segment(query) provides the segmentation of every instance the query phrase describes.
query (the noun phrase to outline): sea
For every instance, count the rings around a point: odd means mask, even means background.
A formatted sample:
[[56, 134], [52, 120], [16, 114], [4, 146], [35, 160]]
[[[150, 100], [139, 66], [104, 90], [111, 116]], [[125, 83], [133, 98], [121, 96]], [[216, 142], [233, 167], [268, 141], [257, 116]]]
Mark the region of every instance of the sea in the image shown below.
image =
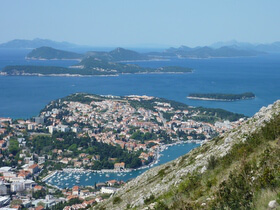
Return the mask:
[[[131, 62], [141, 66], [146, 67], [179, 66], [193, 68], [193, 73], [177, 74], [127, 74], [116, 76], [65, 77], [35, 76], [0, 76], [0, 117], [10, 117], [16, 119], [20, 118], [27, 119], [38, 115], [41, 109], [51, 101], [78, 92], [82, 92], [105, 95], [115, 95], [119, 96], [132, 95], [145, 95], [165, 98], [177, 101], [193, 106], [200, 106], [212, 108], [221, 108], [232, 112], [241, 113], [249, 117], [253, 115], [263, 106], [267, 106], [280, 98], [280, 54], [264, 54], [254, 57], [222, 58], [198, 59], [175, 59], [156, 61], [151, 61]], [[26, 60], [25, 57], [30, 50], [8, 49], [0, 49], [0, 70], [8, 65], [37, 65], [60, 66], [67, 67], [77, 63], [79, 61], [69, 60], [60, 60], [44, 61]], [[192, 100], [186, 98], [191, 93], [242, 93], [244, 92], [252, 92], [257, 96], [254, 99], [230, 102]], [[162, 159], [168, 156], [174, 158], [178, 157], [179, 146], [174, 146], [166, 150]], [[103, 179], [97, 180], [97, 175], [92, 175], [91, 183], [119, 177], [115, 174], [111, 176], [110, 173], [108, 178], [104, 175]], [[197, 145], [193, 144], [187, 144], [180, 148], [186, 153]], [[133, 175], [124, 177], [125, 180], [135, 177], [140, 171], [136, 171]], [[159, 165], [165, 161], [160, 160]]]
[[[93, 186], [98, 183], [104, 183], [109, 180], [125, 181], [126, 182], [138, 176], [150, 168], [146, 168], [129, 172], [107, 173], [100, 173], [84, 171], [75, 171], [69, 172], [59, 171], [53, 176], [46, 180], [46, 183], [57, 187], [61, 189], [70, 188], [76, 185], [83, 186]], [[157, 163], [150, 167], [160, 166], [160, 165], [173, 160], [187, 153], [193, 149], [199, 146], [199, 144], [193, 143], [184, 143], [180, 144], [177, 144], [169, 147], [164, 150], [159, 158]]]

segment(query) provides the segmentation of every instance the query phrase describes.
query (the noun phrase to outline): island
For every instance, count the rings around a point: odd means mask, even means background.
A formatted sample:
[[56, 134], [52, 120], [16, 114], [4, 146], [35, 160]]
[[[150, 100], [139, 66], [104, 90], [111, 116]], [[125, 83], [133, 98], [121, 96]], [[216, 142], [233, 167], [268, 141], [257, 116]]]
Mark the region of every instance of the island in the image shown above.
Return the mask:
[[[208, 47], [198, 48], [191, 48], [183, 46], [179, 48], [171, 48], [163, 52], [149, 53], [139, 53], [135, 51], [122, 48], [119, 47], [109, 52], [95, 51], [89, 51], [83, 54], [63, 50], [43, 46], [45, 47], [40, 47], [33, 50], [26, 56], [26, 59], [39, 60], [79, 60], [79, 63], [69, 67], [47, 66], [18, 65], [6, 66], [0, 71], [0, 75], [17, 76], [98, 76], [116, 76], [122, 74], [132, 74], [165, 73], [188, 73], [192, 72], [192, 69], [188, 67], [174, 66], [167, 66], [156, 68], [143, 67], [127, 62], [150, 60], [172, 58], [198, 58], [221, 57], [251, 56], [256, 55], [250, 53], [227, 48], [212, 49]], [[207, 99], [224, 100], [239, 100], [244, 98], [237, 99], [239, 96], [230, 95], [225, 98], [225, 94], [221, 94], [224, 96], [213, 96], [205, 97]], [[192, 99], [199, 99], [204, 97], [194, 96], [188, 96]]]
[[[159, 59], [171, 57], [184, 58], [197, 58], [202, 59], [222, 57], [242, 57], [255, 56], [271, 52], [275, 52], [279, 51], [278, 43], [276, 42], [271, 44], [266, 44], [254, 45], [247, 43], [246, 47], [242, 46], [242, 43], [221, 44], [210, 46], [197, 46], [192, 48], [187, 46], [181, 46], [177, 48], [172, 47], [168, 49], [164, 50], [160, 52], [155, 52], [139, 53], [134, 51], [121, 48], [120, 47], [110, 52], [90, 51], [84, 54], [85, 57], [90, 55], [91, 56], [102, 57], [102, 59], [108, 59], [114, 61], [120, 60], [124, 61], [135, 60], [146, 60]], [[37, 38], [33, 40], [24, 40], [18, 39], [14, 40], [4, 43], [0, 44], [0, 48], [5, 48], [10, 49], [17, 48], [22, 49], [39, 48], [45, 46], [56, 48], [62, 50], [75, 50], [79, 48], [90, 47], [86, 46], [80, 46], [72, 43], [64, 42], [58, 42], [50, 40]], [[33, 57], [36, 59], [36, 56]]]
[[244, 92], [246, 93], [236, 94], [218, 93], [192, 93], [187, 96], [188, 99], [197, 100], [205, 100], [222, 101], [233, 101], [240, 100], [251, 99], [255, 98], [255, 94], [251, 92]]
[[171, 55], [175, 55], [180, 58], [192, 58], [196, 59], [198, 58], [202, 59], [209, 58], [217, 58], [242, 57], [255, 56], [261, 54], [263, 54], [263, 52], [259, 52], [251, 50], [244, 50], [236, 49], [233, 47], [225, 46], [215, 49], [206, 46], [204, 47], [200, 47], [192, 48], [184, 46], [182, 46], [178, 48], [170, 48], [166, 50], [161, 54], [163, 54], [173, 56]]
[[39, 60], [81, 60], [83, 56], [82, 54], [61, 50], [56, 49], [49, 47], [44, 47], [46, 46], [38, 48], [37, 48], [31, 51], [26, 57], [26, 59]]
[[84, 54], [76, 53], [74, 52], [57, 49], [50, 47], [43, 46], [32, 50], [31, 52], [27, 54], [26, 59], [39, 60], [59, 60], [72, 59], [81, 60], [84, 58], [92, 57], [96, 59], [100, 59], [100, 60], [113, 62], [126, 61], [147, 60], [151, 59], [147, 56], [138, 52], [122, 48], [119, 47], [113, 50], [108, 52], [98, 51], [89, 51]]
[[26, 65], [6, 66], [0, 73], [0, 75], [19, 76], [99, 76], [116, 76], [122, 74], [137, 74], [160, 73], [191, 73], [193, 69], [186, 67], [181, 67], [173, 66], [157, 68], [140, 67], [140, 66], [133, 64], [127, 64], [116, 62], [111, 62], [95, 58], [96, 57], [86, 57], [81, 62], [76, 65], [71, 66], [68, 68], [64, 67], [50, 66], [36, 66]]

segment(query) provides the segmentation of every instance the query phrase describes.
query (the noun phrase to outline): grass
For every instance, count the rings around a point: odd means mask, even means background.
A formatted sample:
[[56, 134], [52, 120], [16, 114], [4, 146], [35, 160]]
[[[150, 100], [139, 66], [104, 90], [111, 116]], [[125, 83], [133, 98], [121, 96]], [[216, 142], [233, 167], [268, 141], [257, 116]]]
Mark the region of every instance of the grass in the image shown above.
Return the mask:
[[[254, 200], [254, 205], [256, 208], [256, 210], [259, 210], [268, 209], [268, 204], [271, 200], [275, 200], [275, 199], [277, 196], [277, 191], [279, 192], [280, 189], [276, 190], [266, 189], [265, 190], [261, 190], [256, 196]], [[279, 208], [276, 209], [280, 209], [280, 206]]]
[[[164, 194], [156, 199], [160, 206], [166, 205], [170, 209], [188, 208], [192, 209], [201, 208], [201, 204], [207, 202], [205, 209], [222, 209], [226, 208], [233, 209], [266, 209], [269, 201], [276, 199], [280, 188], [280, 144], [279, 140], [280, 134], [280, 115], [277, 115], [271, 122], [267, 123], [264, 127], [247, 137], [247, 141], [243, 143], [239, 143], [233, 146], [230, 152], [225, 156], [221, 158], [213, 157], [209, 159], [208, 170], [203, 174], [190, 174], [186, 175], [181, 183], [178, 187], [174, 187]], [[182, 158], [178, 165], [182, 166], [186, 158]], [[219, 144], [222, 138], [217, 138], [214, 144]], [[206, 149], [202, 149], [192, 154], [194, 156]], [[252, 177], [257, 180], [252, 181]], [[209, 198], [215, 198], [209, 200]]]

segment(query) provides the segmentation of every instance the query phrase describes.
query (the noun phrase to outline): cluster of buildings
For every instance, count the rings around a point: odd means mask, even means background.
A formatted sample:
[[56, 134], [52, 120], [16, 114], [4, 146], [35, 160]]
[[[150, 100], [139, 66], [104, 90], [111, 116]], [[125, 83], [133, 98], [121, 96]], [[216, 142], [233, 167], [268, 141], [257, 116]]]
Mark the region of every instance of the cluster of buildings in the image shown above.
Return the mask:
[[[170, 103], [159, 101], [148, 102], [156, 98], [147, 96], [137, 96], [133, 95], [125, 98], [115, 98], [109, 97], [97, 100], [92, 96], [84, 96], [87, 97], [93, 97], [91, 103], [83, 103], [76, 101], [64, 101], [54, 108], [40, 114], [52, 124], [48, 126], [49, 133], [56, 131], [66, 132], [70, 130], [81, 135], [85, 133], [91, 137], [94, 137], [97, 141], [113, 145], [118, 145], [122, 148], [132, 152], [143, 150], [139, 157], [144, 162], [151, 157], [155, 157], [162, 144], [162, 140], [158, 133], [164, 130], [171, 141], [185, 140], [210, 139], [214, 134], [223, 132], [239, 124], [241, 122], [218, 122], [214, 125], [206, 122], [200, 122], [193, 119], [200, 113], [190, 109], [180, 110], [176, 110]], [[133, 138], [133, 132], [136, 130], [144, 134], [147, 133], [152, 133], [156, 134], [157, 138], [141, 140]], [[145, 102], [150, 103], [151, 107], [147, 108], [140, 106], [131, 105], [135, 102]], [[61, 161], [66, 162], [70, 160], [65, 159]], [[83, 163], [76, 163], [78, 165]], [[153, 145], [151, 148], [149, 145]]]
[[[168, 138], [169, 142], [175, 142], [181, 140], [196, 140], [197, 136], [202, 137], [207, 140], [214, 134], [220, 133], [233, 128], [242, 123], [243, 119], [235, 122], [224, 121], [213, 124], [194, 120], [196, 116], [200, 114], [196, 111], [187, 109], [184, 110], [176, 109], [168, 102], [156, 101], [154, 97], [142, 96], [132, 96], [122, 98], [109, 97], [100, 99], [93, 96], [91, 102], [84, 103], [76, 101], [61, 101], [54, 107], [49, 106], [48, 110], [42, 112], [40, 116], [29, 120], [13, 120], [10, 118], [0, 118], [0, 207], [9, 205], [16, 207], [16, 205], [11, 205], [13, 200], [20, 200], [21, 207], [30, 208], [38, 207], [40, 203], [44, 203], [50, 206], [54, 205], [62, 201], [66, 202], [74, 198], [84, 199], [93, 195], [94, 199], [86, 200], [77, 204], [65, 207], [64, 209], [81, 209], [94, 204], [94, 203], [102, 201], [102, 194], [112, 194], [118, 189], [114, 187], [117, 181], [113, 180], [103, 185], [98, 186], [98, 191], [91, 192], [86, 189], [80, 189], [77, 185], [70, 190], [62, 190], [63, 197], [58, 199], [51, 196], [47, 196], [44, 198], [36, 199], [31, 196], [37, 192], [44, 192], [46, 188], [37, 184], [35, 181], [39, 176], [46, 161], [51, 158], [48, 154], [41, 156], [32, 153], [28, 145], [28, 139], [40, 132], [46, 135], [52, 135], [55, 131], [64, 132], [73, 131], [78, 137], [87, 135], [95, 139], [100, 142], [123, 148], [130, 152], [134, 152], [141, 151], [139, 157], [144, 165], [146, 161], [154, 159], [164, 144], [164, 138]], [[77, 168], [94, 165], [94, 161], [100, 161], [100, 155], [89, 155], [85, 153], [81, 153], [76, 157], [71, 157], [64, 154], [72, 151], [64, 151], [60, 149], [54, 149], [50, 152], [57, 155], [53, 161]], [[126, 166], [124, 162], [117, 162], [111, 158], [114, 163], [114, 171], [120, 171], [125, 170]], [[147, 139], [135, 138], [136, 131], [142, 135], [149, 133], [152, 137]], [[57, 139], [61, 142], [65, 139]], [[47, 189], [51, 191], [56, 189]], [[145, 105], [141, 105], [143, 101]]]
[[82, 188], [78, 186], [74, 186], [71, 188], [62, 190], [62, 192], [66, 198], [66, 202], [72, 199], [79, 199], [83, 202], [76, 204], [70, 206], [66, 206], [65, 205], [64, 210], [70, 210], [83, 209], [87, 207], [91, 206], [104, 200], [104, 195], [108, 196], [109, 195], [114, 194], [118, 189], [118, 187], [124, 184], [124, 182], [115, 180], [110, 180], [105, 183], [99, 183], [94, 187], [98, 188], [98, 191], [93, 192], [88, 189], [82, 189]]

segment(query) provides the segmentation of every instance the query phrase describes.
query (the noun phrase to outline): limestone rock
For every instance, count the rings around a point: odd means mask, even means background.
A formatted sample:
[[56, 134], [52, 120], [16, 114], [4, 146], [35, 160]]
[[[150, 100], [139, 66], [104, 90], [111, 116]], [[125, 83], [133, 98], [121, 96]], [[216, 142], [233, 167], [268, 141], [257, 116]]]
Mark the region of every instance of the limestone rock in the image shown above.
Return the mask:
[[273, 200], [269, 202], [268, 206], [271, 210], [272, 209], [276, 208], [278, 204], [277, 204], [276, 200]]

